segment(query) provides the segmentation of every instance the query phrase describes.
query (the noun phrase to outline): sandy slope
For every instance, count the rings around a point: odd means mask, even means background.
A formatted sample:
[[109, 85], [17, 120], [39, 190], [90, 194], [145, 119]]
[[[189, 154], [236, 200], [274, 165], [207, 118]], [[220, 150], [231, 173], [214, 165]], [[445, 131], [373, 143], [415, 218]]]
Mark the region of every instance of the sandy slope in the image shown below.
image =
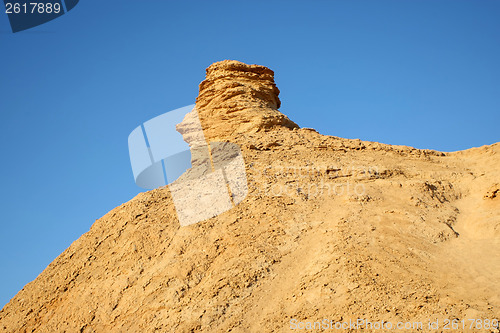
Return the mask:
[[[271, 70], [234, 62], [222, 62], [209, 68], [197, 102], [207, 138], [212, 141], [232, 141], [242, 148], [250, 193], [241, 204], [219, 216], [185, 227], [180, 227], [168, 187], [143, 193], [105, 215], [43, 271], [38, 278], [24, 287], [0, 312], [0, 331], [14, 332], [290, 332], [292, 322], [329, 320], [341, 322], [360, 319], [391, 322], [423, 322], [423, 331], [456, 332], [499, 332], [494, 329], [443, 329], [443, 319], [492, 319], [500, 317], [500, 173], [500, 144], [451, 153], [444, 153], [320, 135], [311, 129], [301, 129], [275, 109], [280, 105]], [[428, 322], [438, 320], [441, 327], [437, 330], [428, 329]], [[236, 113], [227, 113], [236, 106], [241, 106]], [[226, 126], [218, 127], [222, 118]]]

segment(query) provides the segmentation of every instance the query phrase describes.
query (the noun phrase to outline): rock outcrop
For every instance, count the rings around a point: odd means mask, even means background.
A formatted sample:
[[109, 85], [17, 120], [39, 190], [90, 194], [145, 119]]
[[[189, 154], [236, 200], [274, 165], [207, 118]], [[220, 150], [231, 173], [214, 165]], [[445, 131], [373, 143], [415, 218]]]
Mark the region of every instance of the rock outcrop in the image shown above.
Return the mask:
[[196, 101], [196, 105], [205, 135], [209, 141], [223, 141], [233, 136], [244, 133], [250, 133], [267, 130], [277, 127], [298, 128], [298, 125], [293, 122], [277, 110], [281, 104], [279, 97], [279, 90], [274, 83], [274, 72], [267, 67], [256, 65], [249, 65], [233, 60], [224, 60], [208, 67], [206, 71], [206, 79], [199, 85], [199, 95]]

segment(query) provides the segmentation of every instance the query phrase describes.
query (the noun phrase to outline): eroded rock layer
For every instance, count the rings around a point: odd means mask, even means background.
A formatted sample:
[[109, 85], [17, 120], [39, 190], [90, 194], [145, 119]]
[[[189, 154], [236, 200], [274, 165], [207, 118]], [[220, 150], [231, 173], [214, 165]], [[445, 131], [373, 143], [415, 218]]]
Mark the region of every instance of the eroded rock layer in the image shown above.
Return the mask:
[[196, 105], [206, 137], [211, 141], [223, 140], [238, 134], [261, 131], [276, 127], [299, 128], [296, 124], [290, 120], [278, 110], [280, 106], [279, 91], [274, 82], [274, 72], [266, 67], [257, 65], [248, 65], [237, 61], [225, 60], [209, 66], [206, 71], [206, 79], [200, 84], [198, 97], [196, 101]]

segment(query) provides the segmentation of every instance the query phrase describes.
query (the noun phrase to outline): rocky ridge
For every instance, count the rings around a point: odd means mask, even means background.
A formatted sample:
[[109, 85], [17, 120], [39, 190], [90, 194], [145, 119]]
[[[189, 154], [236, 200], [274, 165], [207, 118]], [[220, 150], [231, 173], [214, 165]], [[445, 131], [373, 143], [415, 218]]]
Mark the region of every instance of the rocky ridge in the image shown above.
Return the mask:
[[[289, 332], [293, 321], [344, 321], [362, 319], [391, 322], [423, 322], [448, 319], [492, 319], [500, 317], [500, 298], [497, 291], [500, 280], [500, 169], [500, 144], [449, 153], [325, 136], [311, 129], [300, 128], [277, 110], [280, 103], [272, 72], [265, 67], [224, 60], [209, 67], [196, 104], [205, 137], [210, 141], [229, 141], [239, 144], [244, 157], [249, 193], [239, 205], [224, 213], [202, 222], [185, 227], [179, 225], [168, 187], [142, 193], [106, 214], [57, 258], [32, 282], [26, 285], [0, 312], [0, 332]], [[446, 332], [462, 332], [467, 330], [451, 329]], [[483, 332], [499, 332], [491, 327]]]

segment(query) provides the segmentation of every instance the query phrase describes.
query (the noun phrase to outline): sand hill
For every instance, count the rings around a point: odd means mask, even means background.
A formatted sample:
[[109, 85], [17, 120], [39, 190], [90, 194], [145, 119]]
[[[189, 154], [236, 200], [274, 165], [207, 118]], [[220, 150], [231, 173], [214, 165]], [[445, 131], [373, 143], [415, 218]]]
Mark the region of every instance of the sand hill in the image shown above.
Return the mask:
[[[0, 332], [292, 332], [292, 326], [327, 319], [332, 323], [361, 319], [390, 323], [423, 322], [423, 328], [397, 331], [476, 332], [499, 332], [493, 328], [469, 330], [445, 325], [444, 319], [499, 319], [500, 312], [500, 144], [448, 153], [321, 135], [312, 129], [300, 128], [278, 110], [280, 102], [273, 72], [266, 67], [225, 60], [209, 67], [196, 102], [206, 139], [236, 143], [244, 156], [249, 195], [237, 206], [217, 216], [196, 224], [180, 227], [168, 187], [142, 193], [106, 214], [57, 258], [32, 282], [26, 285], [0, 312]], [[438, 320], [440, 327], [436, 331], [428, 327], [428, 322]], [[372, 327], [363, 327], [365, 332], [378, 331]], [[352, 328], [333, 331], [360, 331]]]

